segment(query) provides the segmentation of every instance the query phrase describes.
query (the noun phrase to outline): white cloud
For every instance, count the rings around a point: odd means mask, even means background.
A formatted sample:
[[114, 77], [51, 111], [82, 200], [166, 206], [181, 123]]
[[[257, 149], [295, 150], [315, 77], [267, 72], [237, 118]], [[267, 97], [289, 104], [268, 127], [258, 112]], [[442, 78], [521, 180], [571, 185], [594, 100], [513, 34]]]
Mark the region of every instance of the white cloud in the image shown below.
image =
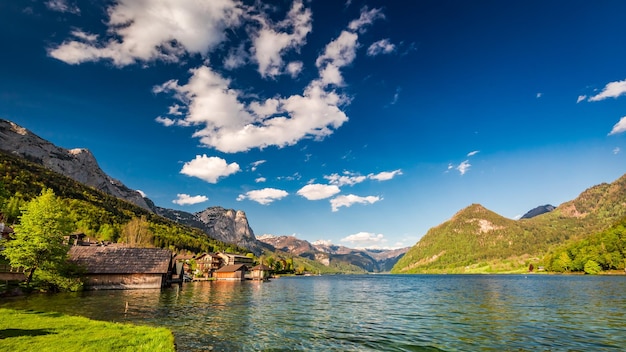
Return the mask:
[[205, 155], [196, 155], [195, 159], [185, 163], [180, 173], [190, 176], [199, 178], [210, 183], [217, 183], [218, 179], [222, 177], [225, 177], [240, 171], [240, 166], [236, 163], [227, 164], [225, 160], [218, 157], [208, 157]]
[[144, 198], [146, 197], [146, 193], [141, 190], [135, 190]]
[[377, 174], [372, 174], [368, 175], [368, 178], [371, 179], [381, 181], [385, 181], [393, 179], [395, 176], [402, 175], [402, 171], [399, 169], [394, 171], [386, 172], [381, 172]]
[[467, 155], [467, 157], [470, 157], [475, 155], [479, 153], [481, 151], [476, 150], [475, 151], [469, 152]]
[[277, 200], [279, 200], [287, 196], [289, 194], [286, 191], [272, 188], [265, 188], [260, 190], [254, 190], [238, 196], [237, 200], [240, 201], [247, 199], [251, 200], [263, 205], [267, 205]]
[[332, 211], [334, 212], [338, 211], [340, 207], [349, 207], [354, 204], [358, 203], [359, 204], [372, 204], [381, 200], [381, 198], [377, 196], [369, 196], [363, 197], [357, 196], [353, 194], [347, 195], [341, 195], [334, 198], [330, 200]]
[[382, 39], [370, 45], [367, 50], [367, 55], [370, 56], [376, 56], [382, 54], [387, 54], [391, 53], [395, 51], [395, 45], [388, 40], [390, 39]]
[[[258, 64], [258, 70], [262, 77], [275, 77], [283, 72], [284, 64], [281, 56], [287, 49], [299, 49], [305, 42], [306, 35], [312, 30], [312, 17], [310, 9], [305, 8], [301, 0], [295, 0], [285, 19], [274, 25], [270, 23], [270, 20], [264, 17], [256, 17], [263, 27], [254, 35], [252, 51], [254, 58]], [[290, 30], [290, 33], [286, 33], [285, 30]]]
[[264, 177], [259, 177], [255, 179], [256, 184], [257, 183], [261, 183], [266, 182], [266, 178]]
[[267, 160], [257, 160], [259, 161], [252, 162], [251, 165], [251, 171], [256, 171], [256, 170], [258, 167], [259, 166], [267, 162], [265, 161]]
[[576, 102], [577, 104], [585, 100], [586, 98], [587, 100], [587, 96], [585, 95], [579, 95]]
[[471, 165], [468, 160], [466, 160], [464, 161], [455, 168], [461, 173], [459, 174], [463, 175], [470, 169]]
[[331, 197], [340, 192], [339, 186], [334, 185], [312, 184], [308, 184], [297, 191], [297, 194], [309, 200], [316, 200], [325, 199]]
[[380, 248], [383, 244], [387, 242], [383, 234], [377, 234], [366, 232], [361, 232], [348, 236], [340, 240], [340, 242], [349, 243], [357, 248]]
[[167, 127], [171, 126], [175, 124], [176, 124], [176, 120], [165, 117], [159, 116], [155, 118], [155, 121]]
[[543, 94], [544, 93], [539, 92], [536, 94], [536, 98], [541, 98]]
[[327, 180], [328, 180], [330, 184], [335, 185], [340, 187], [346, 185], [351, 186], [363, 182], [368, 178], [365, 176], [359, 175], [348, 171], [344, 171], [343, 175], [339, 175], [338, 173], [322, 176]]
[[614, 125], [609, 135], [613, 135], [621, 133], [626, 132], [626, 116], [624, 116]]
[[229, 88], [230, 81], [222, 77], [207, 66], [191, 69], [192, 75], [187, 84], [180, 85], [177, 81], [171, 80], [153, 89], [155, 93], [170, 92], [182, 103], [188, 105], [185, 121], [194, 125], [206, 125], [193, 135], [200, 138], [201, 143], [227, 153], [246, 151], [255, 148], [262, 148], [273, 145], [280, 147], [292, 145], [305, 138], [320, 140], [331, 134], [347, 120], [347, 115], [338, 107], [347, 100], [333, 91], [325, 92], [317, 81], [311, 82], [302, 95], [294, 95], [287, 98], [272, 98], [264, 101], [251, 103], [247, 106], [239, 100], [241, 92]]
[[617, 147], [613, 149], [613, 154], [616, 155], [620, 153], [621, 151], [622, 150], [618, 147]]
[[289, 73], [292, 78], [296, 78], [302, 70], [303, 68], [303, 62], [299, 61], [293, 61], [288, 64], [286, 68], [287, 73]]
[[[49, 49], [49, 55], [69, 64], [77, 64], [90, 61], [111, 60], [115, 66], [125, 66], [139, 61], [146, 62], [157, 60], [176, 62], [186, 53], [206, 55], [225, 39], [226, 28], [239, 26], [243, 11], [238, 1], [232, 0], [206, 1], [184, 0], [118, 0], [115, 4], [109, 7], [107, 11], [109, 18], [107, 22], [109, 37], [98, 42], [67, 40], [57, 47]], [[48, 3], [67, 3], [59, 0]]]
[[171, 202], [180, 205], [191, 205], [200, 203], [205, 202], [209, 200], [209, 198], [203, 195], [189, 196], [191, 195], [185, 194], [177, 194], [177, 199], [176, 199]]
[[600, 93], [596, 95], [589, 98], [588, 101], [600, 101], [609, 98], [616, 98], [626, 93], [626, 79], [621, 81], [617, 81], [608, 83]]
[[249, 57], [249, 55], [246, 50], [244, 45], [242, 44], [234, 48], [231, 48], [223, 63], [224, 67], [228, 70], [232, 70], [243, 66], [247, 64]]
[[47, 8], [53, 11], [62, 12], [67, 13], [80, 14], [80, 10], [76, 5], [68, 3], [70, 2], [66, 0], [50, 0], [45, 3], [45, 4]]
[[366, 26], [371, 25], [375, 20], [380, 19], [384, 19], [385, 16], [380, 9], [375, 9], [369, 10], [365, 6], [361, 11], [359, 19], [351, 21], [348, 27], [350, 30], [355, 31], [363, 32]]
[[94, 34], [89, 34], [80, 30], [75, 30], [71, 32], [72, 35], [87, 42], [93, 42], [97, 41], [98, 37], [98, 35]]
[[[280, 55], [297, 53], [311, 29], [311, 13], [301, 0], [296, 0], [283, 20], [275, 22], [265, 12], [276, 8], [258, 3], [250, 7], [234, 0], [197, 1], [193, 0], [120, 0], [108, 8], [107, 34], [100, 38], [87, 33], [68, 39], [58, 46], [49, 49], [49, 55], [70, 64], [78, 64], [89, 61], [109, 60], [117, 66], [158, 61], [184, 63], [185, 56], [200, 55], [205, 58], [227, 40], [226, 33], [245, 24], [249, 38], [239, 38], [243, 44], [230, 51], [224, 60], [227, 69], [233, 69], [253, 61], [259, 64], [259, 73], [270, 78], [279, 73], [286, 73], [294, 77], [302, 71], [304, 63], [293, 59], [286, 65]], [[315, 63], [319, 74], [305, 86], [301, 94], [265, 98], [235, 89], [228, 78], [211, 67], [206, 59], [204, 65], [191, 69], [188, 81], [171, 80], [153, 88], [154, 93], [169, 93], [177, 103], [169, 107], [169, 116], [159, 116], [156, 121], [166, 126], [198, 126], [192, 137], [199, 138], [202, 145], [227, 153], [241, 152], [256, 148], [291, 146], [303, 139], [323, 140], [349, 120], [342, 108], [350, 102], [350, 97], [328, 86], [340, 87], [345, 84], [340, 70], [355, 60], [359, 32], [378, 18], [384, 18], [381, 10], [364, 8], [359, 19], [350, 23], [350, 30], [344, 30], [322, 50]], [[254, 56], [237, 58], [239, 53], [249, 53]]]

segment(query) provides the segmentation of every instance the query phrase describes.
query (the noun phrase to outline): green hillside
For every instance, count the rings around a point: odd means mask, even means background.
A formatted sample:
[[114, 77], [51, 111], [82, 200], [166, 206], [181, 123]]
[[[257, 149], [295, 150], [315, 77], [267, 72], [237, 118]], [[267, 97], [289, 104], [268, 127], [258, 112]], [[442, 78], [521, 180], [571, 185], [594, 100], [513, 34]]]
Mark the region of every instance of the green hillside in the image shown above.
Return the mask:
[[[534, 268], [545, 264], [544, 256], [560, 246], [575, 245], [600, 232], [608, 229], [626, 217], [626, 174], [611, 184], [603, 184], [589, 188], [574, 200], [564, 203], [552, 212], [532, 218], [517, 221], [505, 218], [477, 204], [472, 205], [460, 211], [449, 220], [429, 230], [418, 243], [405, 254], [392, 269], [392, 273], [468, 273], [491, 272], [526, 272], [532, 263]], [[614, 258], [611, 262], [620, 262]]]
[[20, 207], [31, 199], [39, 195], [44, 187], [52, 189], [57, 196], [63, 199], [70, 212], [76, 226], [76, 231], [84, 233], [93, 239], [114, 242], [123, 240], [123, 227], [133, 221], [139, 220], [143, 225], [148, 227], [152, 235], [150, 241], [152, 245], [179, 251], [203, 252], [208, 251], [225, 251], [247, 253], [246, 249], [241, 248], [212, 239], [198, 229], [178, 224], [135, 205], [86, 186], [67, 177], [49, 170], [39, 165], [0, 151], [0, 206], [4, 205], [5, 222], [12, 224], [18, 221]]

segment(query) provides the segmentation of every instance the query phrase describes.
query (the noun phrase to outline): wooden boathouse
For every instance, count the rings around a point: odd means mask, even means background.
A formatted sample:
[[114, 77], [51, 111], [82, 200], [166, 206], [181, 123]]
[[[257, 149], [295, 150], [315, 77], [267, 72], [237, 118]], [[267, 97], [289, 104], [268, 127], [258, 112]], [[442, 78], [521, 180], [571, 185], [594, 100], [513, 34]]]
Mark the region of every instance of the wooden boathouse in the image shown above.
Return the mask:
[[85, 288], [94, 290], [107, 289], [157, 289], [170, 286], [175, 277], [179, 277], [181, 273], [176, 273], [176, 268], [172, 252], [166, 249], [154, 248], [135, 248], [110, 245], [112, 246], [75, 246], [71, 247], [68, 254], [71, 261], [85, 268], [84, 278]]

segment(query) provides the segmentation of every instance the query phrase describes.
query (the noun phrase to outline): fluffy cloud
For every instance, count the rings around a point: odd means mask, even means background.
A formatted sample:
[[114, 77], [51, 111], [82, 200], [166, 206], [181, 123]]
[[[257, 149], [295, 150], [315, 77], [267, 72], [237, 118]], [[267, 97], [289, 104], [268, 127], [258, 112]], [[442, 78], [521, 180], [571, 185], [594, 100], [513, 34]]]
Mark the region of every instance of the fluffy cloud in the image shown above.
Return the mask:
[[[263, 6], [259, 3], [249, 6], [233, 0], [198, 1], [194, 0], [119, 0], [108, 8], [107, 34], [101, 38], [75, 29], [73, 37], [58, 46], [49, 49], [49, 55], [70, 64], [78, 64], [89, 61], [109, 60], [118, 67], [138, 63], [149, 63], [154, 61], [183, 62], [186, 56], [199, 54], [206, 58], [214, 50], [222, 50], [228, 30], [244, 26], [250, 38], [241, 38], [241, 44], [233, 43], [231, 51], [225, 53], [223, 64], [228, 69], [234, 69], [248, 63], [257, 63], [260, 76], [272, 78], [281, 72], [295, 77], [303, 70], [303, 61], [293, 60], [286, 65], [281, 56], [299, 51], [312, 27], [311, 13], [301, 0], [296, 0], [282, 21], [275, 22], [264, 12], [276, 8]], [[170, 107], [168, 116], [159, 116], [155, 120], [165, 126], [198, 126], [193, 136], [206, 146], [227, 153], [241, 152], [256, 148], [291, 146], [303, 139], [322, 140], [344, 124], [348, 119], [342, 108], [350, 102], [350, 97], [335, 89], [344, 85], [341, 69], [355, 60], [359, 34], [375, 20], [384, 16], [380, 10], [364, 8], [358, 20], [351, 22], [348, 29], [340, 32], [339, 36], [326, 45], [315, 62], [319, 76], [313, 79], [303, 88], [302, 93], [289, 96], [274, 96], [266, 99], [233, 88], [229, 79], [210, 66], [209, 59], [203, 65], [190, 70], [188, 81], [170, 80], [153, 88], [154, 93], [169, 93], [176, 102]]]
[[172, 202], [179, 205], [191, 205], [200, 203], [205, 202], [209, 200], [209, 198], [203, 195], [189, 196], [191, 195], [185, 194], [177, 194], [177, 199], [173, 200]]
[[255, 179], [255, 182], [258, 183], [262, 183], [267, 181], [268, 180], [264, 177], [259, 177]]
[[340, 192], [339, 186], [334, 185], [312, 184], [308, 184], [297, 191], [297, 194], [309, 200], [316, 200], [325, 199], [331, 197]]
[[621, 151], [622, 150], [618, 147], [617, 147], [613, 149], [613, 154], [616, 155], [620, 153]]
[[238, 196], [237, 200], [240, 201], [247, 199], [251, 200], [263, 205], [267, 205], [277, 200], [279, 200], [289, 195], [287, 191], [271, 188], [265, 188], [260, 190], [254, 190]]
[[347, 243], [358, 248], [380, 248], [382, 244], [387, 242], [383, 234], [377, 234], [366, 232], [361, 232], [348, 236], [340, 240], [340, 242]]
[[[206, 1], [184, 0], [118, 0], [116, 4], [108, 8], [108, 28], [109, 38], [98, 43], [86, 41], [78, 37], [74, 40], [67, 40], [57, 47], [49, 49], [49, 55], [59, 60], [72, 64], [105, 59], [110, 60], [117, 66], [125, 66], [139, 61], [146, 62], [157, 60], [176, 62], [186, 53], [205, 55], [225, 39], [226, 28], [239, 26], [243, 11], [238, 1], [232, 0]], [[48, 2], [59, 4], [68, 2], [56, 0]]]
[[626, 132], [626, 116], [624, 116], [614, 125], [609, 135], [613, 135], [621, 133]]
[[386, 172], [381, 172], [377, 174], [372, 174], [368, 175], [368, 178], [371, 179], [379, 181], [385, 181], [393, 179], [395, 176], [402, 175], [402, 171], [399, 169], [394, 171]]
[[240, 166], [236, 163], [227, 164], [225, 160], [218, 157], [208, 157], [205, 155], [197, 155], [195, 159], [185, 163], [180, 173], [190, 176], [199, 178], [210, 183], [216, 183], [220, 177], [225, 177], [240, 171]]
[[317, 81], [313, 81], [305, 90], [303, 95], [294, 95], [287, 98], [271, 99], [246, 105], [239, 100], [242, 93], [229, 87], [230, 82], [205, 65], [192, 70], [192, 76], [187, 84], [180, 85], [178, 81], [172, 80], [154, 88], [154, 93], [169, 92], [183, 104], [188, 104], [185, 119], [191, 125], [205, 125], [193, 135], [200, 138], [201, 143], [227, 153], [241, 152], [256, 148], [262, 148], [273, 145], [280, 147], [292, 145], [304, 138], [319, 140], [331, 134], [347, 120], [347, 115], [338, 107], [347, 100], [333, 91], [326, 92]]
[[349, 207], [354, 204], [358, 203], [359, 204], [372, 204], [381, 200], [381, 198], [377, 196], [370, 196], [362, 197], [352, 194], [347, 195], [341, 195], [334, 198], [330, 200], [332, 211], [334, 212], [338, 211], [340, 207]]
[[468, 160], [465, 160], [456, 167], [456, 169], [461, 173], [459, 174], [463, 175], [470, 169], [471, 165]]
[[579, 103], [587, 99], [587, 96], [585, 95], [579, 95], [577, 99], [577, 102], [575, 103]]
[[[253, 56], [258, 64], [258, 70], [262, 77], [272, 77], [277, 76], [283, 72], [284, 64], [281, 56], [289, 49], [299, 49], [305, 42], [306, 35], [312, 30], [312, 18], [311, 11], [303, 6], [302, 0], [295, 0], [285, 19], [274, 26], [270, 25], [269, 20], [263, 17], [258, 17], [259, 22], [262, 24], [262, 28], [258, 31], [253, 39]], [[289, 68], [289, 73], [293, 76], [295, 71], [293, 66]], [[284, 30], [290, 30], [290, 33], [285, 32]]]
[[589, 98], [588, 101], [600, 101], [609, 98], [616, 98], [626, 93], [626, 79], [621, 81], [617, 81], [608, 83], [600, 93], [596, 95]]
[[467, 155], [467, 157], [470, 157], [475, 155], [479, 153], [481, 151], [476, 150], [475, 151], [469, 152]]
[[382, 39], [370, 45], [367, 50], [367, 55], [370, 56], [376, 56], [382, 54], [387, 54], [391, 53], [396, 50], [395, 49], [395, 45], [392, 43], [387, 39]]

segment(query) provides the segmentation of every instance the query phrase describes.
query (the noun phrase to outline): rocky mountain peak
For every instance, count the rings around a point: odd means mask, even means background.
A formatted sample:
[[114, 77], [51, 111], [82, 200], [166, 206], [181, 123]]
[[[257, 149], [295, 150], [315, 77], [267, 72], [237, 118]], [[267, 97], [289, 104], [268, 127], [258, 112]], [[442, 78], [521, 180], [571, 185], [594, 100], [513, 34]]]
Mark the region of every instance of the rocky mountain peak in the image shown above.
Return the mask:
[[140, 193], [125, 186], [121, 182], [110, 177], [100, 168], [93, 154], [86, 148], [67, 149], [58, 147], [34, 134], [28, 130], [10, 121], [0, 119], [0, 149], [41, 165], [51, 170], [71, 178], [79, 182], [119, 198], [126, 200], [143, 208], [152, 211], [149, 205]]

